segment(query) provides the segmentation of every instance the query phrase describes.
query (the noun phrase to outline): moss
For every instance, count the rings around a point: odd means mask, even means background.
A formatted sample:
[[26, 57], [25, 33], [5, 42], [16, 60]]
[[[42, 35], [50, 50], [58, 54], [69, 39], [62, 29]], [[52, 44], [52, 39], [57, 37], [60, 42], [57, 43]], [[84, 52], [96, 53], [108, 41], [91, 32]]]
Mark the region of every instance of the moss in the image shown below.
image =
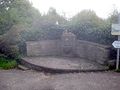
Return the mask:
[[8, 59], [1, 57], [0, 58], [0, 69], [7, 69], [5, 70], [15, 68], [17, 65], [16, 60]]

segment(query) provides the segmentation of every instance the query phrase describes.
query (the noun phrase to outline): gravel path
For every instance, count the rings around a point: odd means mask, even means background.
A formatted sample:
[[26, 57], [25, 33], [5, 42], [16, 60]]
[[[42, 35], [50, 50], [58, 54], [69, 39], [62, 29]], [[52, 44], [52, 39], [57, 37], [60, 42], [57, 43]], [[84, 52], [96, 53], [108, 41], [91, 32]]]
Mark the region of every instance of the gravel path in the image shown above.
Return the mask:
[[47, 74], [47, 75], [44, 74], [39, 72], [33, 71], [27, 70], [29, 71], [13, 70], [0, 70], [0, 90], [120, 90], [120, 73], [112, 72], [108, 72], [90, 73], [77, 73], [65, 74], [51, 75]]

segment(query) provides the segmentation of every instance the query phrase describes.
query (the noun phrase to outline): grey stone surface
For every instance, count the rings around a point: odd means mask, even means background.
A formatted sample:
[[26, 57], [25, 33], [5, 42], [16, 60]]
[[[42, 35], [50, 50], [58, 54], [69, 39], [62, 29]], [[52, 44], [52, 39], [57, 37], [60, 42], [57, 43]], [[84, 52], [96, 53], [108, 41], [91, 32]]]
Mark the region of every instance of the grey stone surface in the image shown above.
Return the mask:
[[47, 40], [43, 41], [34, 41], [26, 42], [27, 46], [27, 55], [30, 56], [43, 56], [56, 55], [60, 55], [60, 51], [58, 50], [60, 50], [60, 46], [59, 45], [60, 41], [58, 40]]
[[109, 60], [109, 52], [110, 52], [108, 48], [110, 47], [102, 45], [95, 43], [89, 42], [87, 41], [77, 40], [76, 50], [77, 54], [76, 52], [77, 56], [78, 56], [82, 58], [85, 58], [86, 59], [95, 61], [101, 64], [103, 64], [108, 61], [106, 60]]
[[70, 74], [52, 75], [46, 75], [42, 73], [40, 73], [33, 71], [29, 71], [11, 70], [0, 70], [0, 90], [120, 90], [120, 73], [111, 72], [107, 72], [91, 73], [78, 73]]
[[65, 32], [65, 34], [64, 32], [61, 38], [61, 40], [52, 40], [36, 41], [32, 41], [26, 42], [27, 50], [27, 56], [65, 56], [74, 57], [78, 57], [86, 59], [95, 61], [101, 64], [105, 64], [109, 59], [109, 52], [110, 52], [108, 48], [109, 48], [109, 46], [105, 46], [100, 44], [89, 42], [88, 41], [76, 40], [76, 36], [72, 33], [68, 32], [70, 33]]
[[86, 71], [91, 70], [104, 70], [108, 69], [108, 68], [95, 62], [83, 59], [77, 58], [60, 57], [24, 57], [23, 60], [27, 61], [27, 62], [32, 64], [35, 65], [48, 68], [59, 70], [59, 69], [62, 70], [83, 70], [85, 71], [88, 70]]

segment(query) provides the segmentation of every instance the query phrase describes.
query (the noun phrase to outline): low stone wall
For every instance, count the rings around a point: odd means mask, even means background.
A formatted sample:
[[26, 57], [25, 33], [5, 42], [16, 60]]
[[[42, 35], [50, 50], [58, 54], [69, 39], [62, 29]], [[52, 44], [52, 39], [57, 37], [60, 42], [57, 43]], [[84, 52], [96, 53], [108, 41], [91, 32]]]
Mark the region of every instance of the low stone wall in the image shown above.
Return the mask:
[[48, 55], [46, 56], [55, 55], [60, 55], [60, 41], [58, 40], [47, 40], [43, 41], [32, 41], [26, 42], [27, 48], [27, 56], [45, 56]]
[[46, 40], [44, 41], [32, 41], [26, 42], [27, 48], [27, 56], [70, 56], [74, 57], [73, 56], [82, 58], [95, 61], [101, 64], [105, 64], [109, 59], [109, 53], [110, 51], [108, 46], [106, 46], [99, 44], [86, 41], [78, 40], [77, 40], [73, 42], [70, 42], [74, 44], [73, 45], [69, 45], [63, 44], [65, 43], [61, 40]]
[[105, 64], [109, 59], [110, 48], [109, 50], [110, 47], [109, 46], [105, 46], [100, 44], [89, 42], [87, 41], [77, 40], [76, 47], [76, 51], [77, 57], [78, 55], [81, 59], [82, 58], [95, 61], [101, 64]]

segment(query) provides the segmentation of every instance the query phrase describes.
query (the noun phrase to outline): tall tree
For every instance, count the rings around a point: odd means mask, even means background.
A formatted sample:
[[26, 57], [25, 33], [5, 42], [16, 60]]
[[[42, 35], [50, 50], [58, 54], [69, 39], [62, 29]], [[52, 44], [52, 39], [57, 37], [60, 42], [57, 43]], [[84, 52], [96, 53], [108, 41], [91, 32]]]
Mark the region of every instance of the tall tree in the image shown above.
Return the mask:
[[9, 11], [8, 13], [10, 6], [11, 8], [11, 6], [13, 2], [13, 0], [0, 0], [0, 35], [3, 34], [10, 29], [13, 24], [13, 23], [9, 15]]

